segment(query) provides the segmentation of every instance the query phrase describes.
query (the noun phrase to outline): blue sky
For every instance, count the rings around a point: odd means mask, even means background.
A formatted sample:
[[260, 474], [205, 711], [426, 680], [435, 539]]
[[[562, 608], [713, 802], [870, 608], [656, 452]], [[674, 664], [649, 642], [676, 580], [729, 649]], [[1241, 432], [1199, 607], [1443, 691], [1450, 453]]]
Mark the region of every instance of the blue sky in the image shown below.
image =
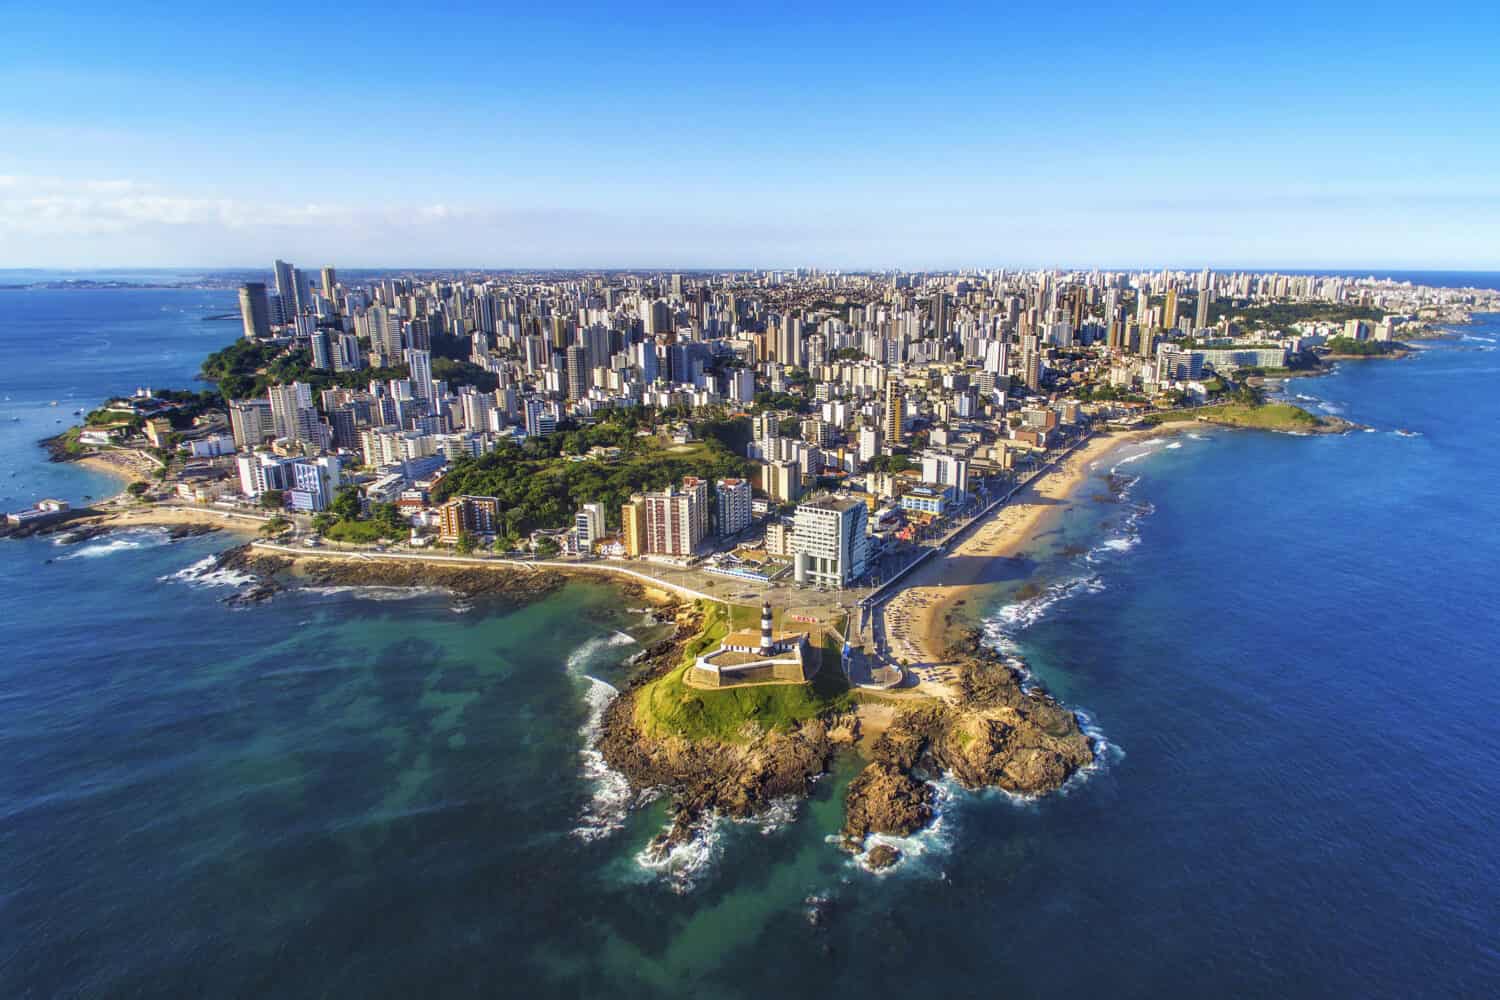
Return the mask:
[[0, 1], [0, 267], [124, 265], [241, 266], [280, 256], [310, 265], [945, 267], [1011, 265], [1500, 267], [1500, 16], [1493, 5], [1293, 4], [963, 7], [824, 4], [490, 9], [466, 4], [295, 6], [261, 2], [228, 15], [193, 7], [72, 4], [47, 10]]

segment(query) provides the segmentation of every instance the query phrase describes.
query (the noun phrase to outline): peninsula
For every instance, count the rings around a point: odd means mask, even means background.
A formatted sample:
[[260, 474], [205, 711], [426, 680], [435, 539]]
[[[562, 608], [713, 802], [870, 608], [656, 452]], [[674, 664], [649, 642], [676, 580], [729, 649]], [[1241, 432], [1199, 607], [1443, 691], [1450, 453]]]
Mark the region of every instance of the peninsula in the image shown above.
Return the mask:
[[1007, 561], [1025, 552], [1110, 450], [1143, 437], [1206, 425], [1295, 433], [1344, 433], [1354, 425], [1268, 397], [1266, 380], [1322, 370], [1330, 360], [1405, 356], [1410, 341], [1500, 303], [1495, 293], [1326, 276], [1196, 272], [967, 272], [947, 274], [654, 273], [402, 274], [348, 281], [324, 267], [318, 281], [277, 260], [272, 281], [239, 288], [243, 337], [203, 360], [204, 389], [144, 389], [105, 402], [49, 445], [55, 459], [83, 461], [128, 481], [118, 497], [78, 511], [60, 502], [8, 515], [7, 533], [68, 532], [79, 538], [120, 526], [164, 525], [181, 534], [221, 528], [255, 537], [218, 561], [257, 580], [231, 600], [256, 601], [298, 584], [427, 585], [515, 603], [544, 597], [571, 574], [604, 575], [659, 605], [675, 634], [647, 651], [603, 722], [599, 752], [638, 792], [667, 788], [675, 808], [661, 851], [719, 815], [751, 816], [781, 797], [803, 795], [841, 749], [855, 748], [868, 762], [848, 790], [845, 844], [876, 867], [898, 860], [894, 847], [871, 836], [910, 834], [933, 817], [933, 776], [1029, 796], [1054, 791], [1092, 763], [1096, 749], [1074, 714], [987, 647], [958, 609], [981, 602]]

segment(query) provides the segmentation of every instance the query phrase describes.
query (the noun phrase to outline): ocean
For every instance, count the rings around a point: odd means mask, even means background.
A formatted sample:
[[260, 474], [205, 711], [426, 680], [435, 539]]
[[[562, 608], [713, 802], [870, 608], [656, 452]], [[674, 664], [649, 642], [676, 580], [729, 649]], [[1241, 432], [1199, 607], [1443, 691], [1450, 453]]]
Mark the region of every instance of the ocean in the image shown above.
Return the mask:
[[[65, 546], [43, 539], [0, 543], [0, 618], [9, 650], [0, 674], [0, 996], [528, 996], [991, 995], [1486, 996], [1500, 992], [1500, 863], [1491, 841], [1500, 804], [1500, 743], [1495, 734], [1500, 538], [1488, 523], [1500, 500], [1494, 455], [1500, 443], [1500, 316], [1403, 360], [1342, 364], [1335, 375], [1287, 383], [1302, 404], [1373, 428], [1333, 438], [1203, 430], [1114, 452], [976, 614], [996, 642], [1084, 717], [1107, 746], [1097, 769], [1036, 802], [945, 788], [940, 823], [906, 844], [908, 859], [887, 874], [867, 874], [830, 843], [856, 763], [844, 759], [807, 800], [753, 823], [721, 823], [662, 868], [645, 865], [640, 851], [668, 820], [662, 801], [625, 813], [618, 784], [587, 751], [589, 729], [635, 653], [662, 631], [608, 586], [580, 582], [520, 610], [432, 591], [334, 590], [292, 593], [244, 610], [220, 602], [235, 584], [194, 571], [229, 538], [176, 541], [144, 529]], [[74, 409], [139, 385], [185, 385], [202, 354], [238, 336], [238, 324], [200, 318], [233, 308], [232, 292], [148, 290], [0, 292], [0, 450], [8, 505], [106, 492], [106, 480], [74, 467], [48, 465], [34, 443]]]

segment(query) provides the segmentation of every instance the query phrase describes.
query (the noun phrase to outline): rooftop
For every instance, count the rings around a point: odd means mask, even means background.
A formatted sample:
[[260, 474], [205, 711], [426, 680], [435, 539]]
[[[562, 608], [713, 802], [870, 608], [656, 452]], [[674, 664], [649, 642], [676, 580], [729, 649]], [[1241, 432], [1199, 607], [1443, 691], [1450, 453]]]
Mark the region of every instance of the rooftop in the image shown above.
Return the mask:
[[843, 498], [831, 496], [826, 496], [805, 501], [799, 505], [799, 509], [807, 508], [837, 512], [842, 512], [857, 507], [865, 506], [863, 500], [852, 498]]

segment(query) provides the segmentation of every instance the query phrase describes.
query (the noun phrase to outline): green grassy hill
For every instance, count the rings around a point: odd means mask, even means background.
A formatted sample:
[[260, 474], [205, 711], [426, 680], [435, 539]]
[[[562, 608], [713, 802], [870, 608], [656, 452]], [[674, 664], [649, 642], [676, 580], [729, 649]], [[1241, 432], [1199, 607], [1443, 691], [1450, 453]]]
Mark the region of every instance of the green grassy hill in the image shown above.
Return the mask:
[[766, 730], [789, 730], [794, 724], [851, 706], [852, 700], [847, 683], [836, 662], [826, 660], [811, 683], [745, 687], [720, 690], [701, 690], [687, 686], [684, 679], [698, 655], [715, 646], [730, 629], [729, 614], [723, 604], [699, 602], [705, 616], [702, 630], [685, 645], [682, 662], [662, 677], [641, 688], [636, 695], [634, 720], [643, 733], [657, 738], [677, 736], [690, 740], [715, 740], [727, 743], [747, 742], [754, 734], [745, 725], [751, 722]]
[[1286, 403], [1272, 402], [1259, 405], [1237, 403], [1194, 409], [1149, 414], [1145, 419], [1148, 423], [1159, 424], [1171, 422], [1200, 420], [1219, 425], [1281, 431], [1312, 431], [1332, 426], [1333, 422], [1315, 415], [1299, 407]]

